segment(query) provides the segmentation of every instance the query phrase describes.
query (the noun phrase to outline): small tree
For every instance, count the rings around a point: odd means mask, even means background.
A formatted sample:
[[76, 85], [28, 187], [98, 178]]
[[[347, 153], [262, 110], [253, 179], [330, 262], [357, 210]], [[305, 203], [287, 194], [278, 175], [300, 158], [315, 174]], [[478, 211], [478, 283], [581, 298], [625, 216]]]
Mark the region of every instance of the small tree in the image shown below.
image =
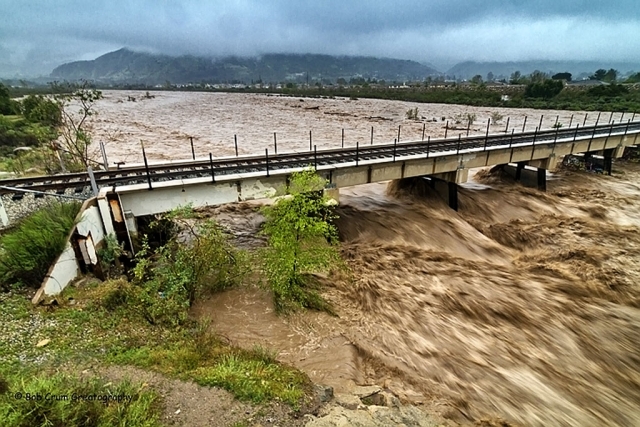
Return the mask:
[[[52, 89], [56, 94], [54, 97], [59, 106], [62, 113], [60, 129], [60, 134], [62, 141], [61, 147], [70, 163], [70, 168], [76, 170], [84, 169], [89, 166], [90, 161], [88, 149], [91, 142], [90, 129], [90, 118], [97, 113], [94, 108], [96, 101], [102, 98], [102, 92], [89, 87], [88, 83], [84, 81], [81, 86], [70, 93], [62, 93], [54, 82]], [[79, 104], [79, 109], [77, 114], [73, 114], [70, 110], [74, 103]]]
[[327, 271], [339, 261], [339, 253], [337, 247], [337, 230], [333, 222], [335, 217], [327, 198], [321, 193], [327, 181], [320, 177], [312, 170], [292, 174], [287, 190], [288, 195], [281, 198], [272, 205], [262, 209], [266, 218], [263, 233], [268, 236], [268, 245], [261, 253], [261, 258], [268, 285], [273, 292], [276, 309], [280, 312], [301, 307], [327, 310], [331, 311], [330, 307], [316, 291], [310, 274]]

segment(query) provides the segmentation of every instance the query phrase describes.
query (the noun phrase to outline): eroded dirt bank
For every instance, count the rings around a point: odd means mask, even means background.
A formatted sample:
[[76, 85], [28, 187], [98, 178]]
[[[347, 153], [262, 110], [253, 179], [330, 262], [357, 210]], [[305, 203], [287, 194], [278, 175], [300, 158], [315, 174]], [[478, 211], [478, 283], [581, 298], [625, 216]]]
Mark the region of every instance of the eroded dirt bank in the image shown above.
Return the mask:
[[[301, 313], [285, 319], [274, 315], [268, 294], [256, 289], [235, 289], [196, 307], [197, 315], [213, 317], [213, 327], [241, 346], [265, 345], [279, 352], [279, 359], [300, 367], [316, 382], [332, 385], [338, 393], [347, 392], [357, 385], [377, 384], [409, 402], [418, 403], [436, 418], [451, 425], [472, 423], [500, 417], [515, 425], [548, 426], [640, 425], [640, 233], [640, 167], [635, 164], [619, 164], [613, 177], [576, 172], [557, 172], [549, 182], [546, 195], [481, 171], [460, 193], [460, 211], [456, 214], [419, 182], [409, 194], [395, 185], [372, 184], [342, 192], [339, 225], [343, 254], [352, 272], [325, 278], [325, 297], [337, 307], [338, 319], [321, 313]], [[211, 212], [231, 228], [245, 231], [257, 228], [261, 219], [248, 206], [220, 207]]]

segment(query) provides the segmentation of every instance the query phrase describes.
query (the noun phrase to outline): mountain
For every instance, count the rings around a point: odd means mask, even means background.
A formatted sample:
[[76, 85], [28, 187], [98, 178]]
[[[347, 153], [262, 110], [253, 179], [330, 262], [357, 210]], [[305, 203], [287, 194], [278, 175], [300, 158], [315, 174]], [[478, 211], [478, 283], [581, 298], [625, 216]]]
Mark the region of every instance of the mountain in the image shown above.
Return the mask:
[[523, 76], [531, 73], [536, 70], [552, 74], [563, 72], [568, 72], [572, 73], [574, 79], [593, 74], [598, 69], [608, 69], [613, 68], [624, 74], [633, 70], [637, 71], [640, 70], [640, 63], [636, 62], [579, 61], [561, 61], [534, 60], [530, 61], [508, 62], [481, 62], [469, 61], [458, 63], [446, 72], [446, 76], [454, 77], [458, 79], [470, 79], [476, 75], [481, 75], [484, 79], [490, 71], [498, 79], [504, 78], [507, 79], [516, 71], [520, 71]]
[[306, 82], [308, 77], [310, 82], [343, 78], [347, 80], [354, 77], [373, 78], [392, 81], [421, 80], [426, 77], [440, 74], [436, 69], [414, 61], [368, 57], [336, 56], [309, 54], [267, 54], [260, 57], [247, 58], [235, 57], [213, 58], [190, 56], [182, 56], [176, 57], [137, 52], [124, 48], [88, 61], [77, 61], [61, 65], [53, 70], [50, 77], [59, 80], [74, 81], [84, 79], [105, 83], [131, 83], [162, 84], [168, 81], [172, 83], [208, 83], [241, 82], [248, 83], [252, 81], [276, 82], [289, 81]]

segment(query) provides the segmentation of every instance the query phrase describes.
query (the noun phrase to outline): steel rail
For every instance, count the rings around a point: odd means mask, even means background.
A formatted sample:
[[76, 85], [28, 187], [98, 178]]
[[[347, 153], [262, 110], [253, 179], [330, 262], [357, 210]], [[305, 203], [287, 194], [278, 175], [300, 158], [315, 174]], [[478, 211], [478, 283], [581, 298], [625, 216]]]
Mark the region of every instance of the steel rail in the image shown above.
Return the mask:
[[[304, 152], [269, 154], [268, 167], [271, 172], [275, 170], [318, 165], [319, 166], [416, 155], [430, 155], [449, 151], [484, 150], [499, 146], [524, 146], [554, 144], [559, 140], [568, 139], [574, 140], [581, 137], [609, 136], [613, 132], [640, 133], [640, 121], [560, 130], [556, 129], [545, 131], [463, 137], [459, 136], [445, 139], [431, 139], [427, 141], [413, 141], [367, 146], [350, 147]], [[249, 156], [173, 162], [169, 164], [149, 164], [148, 169], [142, 166], [130, 167], [106, 171], [94, 171], [96, 182], [99, 187], [148, 182], [155, 182], [196, 177], [217, 176], [236, 173], [259, 172], [267, 170], [267, 157], [258, 155]], [[91, 186], [87, 172], [46, 176], [0, 180], [5, 189], [0, 187], [0, 194], [14, 193], [21, 189], [41, 191], [61, 190]]]

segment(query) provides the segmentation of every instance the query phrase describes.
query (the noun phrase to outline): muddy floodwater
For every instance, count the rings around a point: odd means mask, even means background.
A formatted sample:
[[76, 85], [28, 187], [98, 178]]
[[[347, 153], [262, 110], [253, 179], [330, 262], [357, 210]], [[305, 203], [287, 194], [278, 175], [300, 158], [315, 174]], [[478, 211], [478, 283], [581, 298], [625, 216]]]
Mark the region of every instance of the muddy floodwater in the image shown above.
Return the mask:
[[[197, 304], [192, 314], [212, 320], [212, 328], [240, 347], [265, 346], [277, 354], [278, 359], [304, 370], [314, 382], [333, 386], [337, 393], [348, 392], [357, 385], [377, 385], [426, 411], [447, 425], [473, 425], [487, 419], [499, 425], [552, 426], [638, 426], [640, 417], [640, 165], [616, 161], [612, 177], [562, 169], [550, 174], [546, 193], [524, 187], [504, 177], [477, 169], [459, 191], [459, 212], [454, 212], [418, 180], [410, 190], [393, 182], [365, 185], [341, 190], [338, 225], [343, 257], [350, 270], [322, 277], [324, 297], [333, 305], [338, 316], [306, 311], [283, 318], [275, 315], [269, 293], [253, 286], [225, 291]], [[193, 137], [197, 157], [234, 155], [234, 134], [241, 154], [272, 152], [275, 131], [279, 152], [309, 149], [309, 130], [318, 149], [340, 147], [345, 128], [345, 145], [368, 144], [373, 126], [375, 143], [393, 142], [401, 125], [401, 140], [417, 139], [444, 136], [446, 121], [467, 113], [477, 115], [470, 134], [485, 134], [487, 119], [496, 111], [505, 117], [489, 128], [494, 133], [514, 128], [520, 132], [527, 116], [527, 130], [534, 130], [543, 116], [543, 128], [549, 128], [557, 121], [565, 126], [585, 123], [585, 113], [489, 108], [368, 100], [298, 98], [247, 94], [157, 92], [152, 99], [142, 99], [143, 92], [106, 91], [94, 121], [94, 141], [104, 141], [109, 161], [141, 162], [141, 140], [151, 161], [191, 157], [189, 137]], [[255, 210], [257, 202], [209, 208], [206, 212], [224, 225], [242, 248], [255, 248], [265, 243], [256, 234], [263, 219]], [[405, 119], [406, 110], [417, 107], [421, 121]], [[598, 113], [588, 113], [586, 124], [594, 123]], [[462, 123], [448, 135], [466, 132]]]
[[[365, 99], [352, 100], [347, 98], [327, 99], [287, 97], [261, 94], [198, 93], [190, 92], [151, 92], [152, 98], [145, 98], [142, 91], [104, 91], [104, 99], [98, 101], [95, 108], [98, 113], [93, 119], [93, 156], [101, 160], [97, 142], [104, 142], [109, 163], [119, 162], [142, 163], [141, 145], [142, 141], [150, 161], [191, 158], [192, 154], [189, 137], [193, 138], [196, 157], [207, 158], [210, 152], [215, 157], [235, 155], [234, 136], [237, 136], [239, 154], [264, 154], [267, 148], [271, 154], [275, 151], [274, 138], [279, 152], [309, 149], [309, 140], [320, 149], [341, 147], [343, 128], [345, 147], [371, 143], [371, 133], [373, 128], [373, 144], [394, 143], [400, 125], [400, 141], [420, 140], [422, 136], [435, 138], [444, 136], [446, 124], [456, 128], [447, 130], [448, 136], [467, 135], [467, 114], [475, 115], [475, 121], [469, 128], [469, 135], [484, 134], [492, 113], [498, 113], [504, 117], [490, 126], [491, 133], [525, 129], [531, 131], [542, 124], [542, 129], [550, 129], [557, 121], [565, 127], [595, 123], [599, 113], [477, 107]], [[419, 121], [406, 119], [407, 110], [418, 108]], [[601, 123], [610, 119], [619, 121], [621, 114], [602, 113]]]
[[[640, 167], [636, 164], [617, 162], [613, 177], [572, 171], [558, 171], [550, 177], [546, 194], [479, 170], [460, 191], [460, 210], [456, 213], [419, 183], [409, 194], [393, 183], [373, 184], [346, 189], [341, 195], [339, 227], [343, 254], [351, 273], [326, 277], [324, 295], [335, 307], [339, 317], [318, 313], [300, 313], [287, 318], [275, 316], [269, 294], [257, 288], [230, 290], [197, 305], [195, 315], [212, 319], [212, 327], [240, 346], [262, 345], [278, 353], [278, 358], [305, 371], [315, 382], [331, 385], [339, 392], [347, 392], [356, 385], [378, 385], [425, 409], [448, 425], [471, 425], [480, 420], [505, 420], [508, 425], [547, 426], [640, 426], [640, 199]], [[259, 239], [250, 239], [262, 220], [249, 203], [215, 208], [206, 211], [221, 221], [245, 248], [262, 244]]]

